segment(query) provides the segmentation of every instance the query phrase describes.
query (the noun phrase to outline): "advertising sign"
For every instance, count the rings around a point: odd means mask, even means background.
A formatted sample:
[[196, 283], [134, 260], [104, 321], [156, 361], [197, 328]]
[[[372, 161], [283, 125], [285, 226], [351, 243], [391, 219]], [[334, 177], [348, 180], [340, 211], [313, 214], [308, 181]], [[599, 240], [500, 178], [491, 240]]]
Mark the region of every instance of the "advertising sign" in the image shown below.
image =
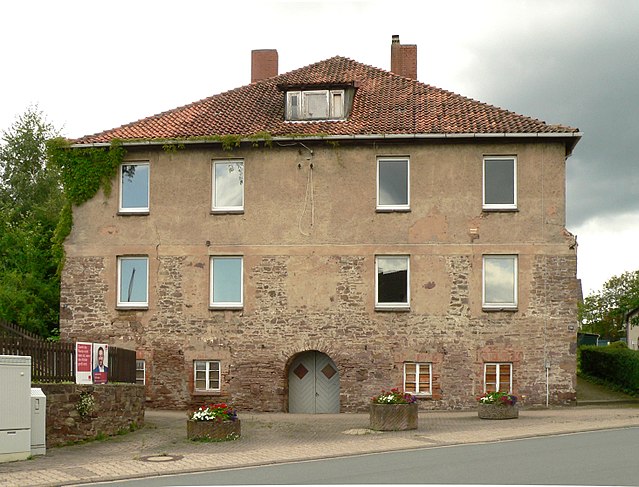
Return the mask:
[[108, 344], [101, 344], [93, 343], [93, 384], [106, 384], [108, 381]]
[[76, 384], [92, 384], [92, 343], [80, 342], [76, 342], [76, 355], [75, 368]]

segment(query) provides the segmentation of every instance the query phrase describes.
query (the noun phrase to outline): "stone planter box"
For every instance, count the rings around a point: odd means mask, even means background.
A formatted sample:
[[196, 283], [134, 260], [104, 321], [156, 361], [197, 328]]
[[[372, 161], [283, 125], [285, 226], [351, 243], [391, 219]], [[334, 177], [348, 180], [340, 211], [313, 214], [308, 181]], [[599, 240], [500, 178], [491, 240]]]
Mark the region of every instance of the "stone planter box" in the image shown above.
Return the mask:
[[239, 419], [235, 421], [226, 421], [222, 422], [210, 421], [203, 421], [187, 420], [187, 438], [190, 440], [197, 439], [219, 441], [233, 440], [241, 437], [241, 423]]
[[418, 429], [418, 408], [417, 403], [407, 404], [380, 404], [372, 403], [370, 406], [370, 428], [374, 430], [383, 431], [398, 431]]
[[478, 417], [482, 419], [514, 419], [519, 417], [519, 410], [517, 405], [491, 404], [480, 404], [478, 406]]

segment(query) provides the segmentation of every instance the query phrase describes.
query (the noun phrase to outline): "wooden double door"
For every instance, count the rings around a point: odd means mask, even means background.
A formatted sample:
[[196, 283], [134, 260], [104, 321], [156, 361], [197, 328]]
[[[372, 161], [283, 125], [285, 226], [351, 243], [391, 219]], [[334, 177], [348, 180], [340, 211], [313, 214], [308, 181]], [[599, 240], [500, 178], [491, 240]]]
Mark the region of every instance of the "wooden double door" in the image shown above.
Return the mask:
[[339, 372], [334, 362], [329, 356], [318, 351], [307, 351], [297, 356], [293, 361], [289, 369], [288, 379], [289, 389], [289, 413], [339, 413]]

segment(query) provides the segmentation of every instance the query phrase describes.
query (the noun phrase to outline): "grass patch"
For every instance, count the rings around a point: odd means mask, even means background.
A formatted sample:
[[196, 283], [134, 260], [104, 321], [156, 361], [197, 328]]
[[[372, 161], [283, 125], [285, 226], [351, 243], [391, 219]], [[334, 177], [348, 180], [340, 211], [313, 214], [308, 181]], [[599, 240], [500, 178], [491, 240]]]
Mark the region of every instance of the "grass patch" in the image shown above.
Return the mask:
[[613, 391], [623, 393], [630, 396], [635, 397], [639, 397], [639, 391], [634, 389], [626, 388], [620, 385], [585, 373], [580, 371], [577, 374], [579, 377], [592, 383], [603, 386]]

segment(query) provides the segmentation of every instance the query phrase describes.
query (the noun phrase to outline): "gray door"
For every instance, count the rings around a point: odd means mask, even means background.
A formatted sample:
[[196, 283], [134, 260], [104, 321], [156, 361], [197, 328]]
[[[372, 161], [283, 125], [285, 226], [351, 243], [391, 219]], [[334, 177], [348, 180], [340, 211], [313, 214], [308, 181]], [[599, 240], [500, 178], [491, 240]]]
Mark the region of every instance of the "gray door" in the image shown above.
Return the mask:
[[309, 351], [301, 354], [293, 361], [289, 369], [289, 413], [339, 413], [339, 373], [333, 361], [326, 355], [317, 351]]

